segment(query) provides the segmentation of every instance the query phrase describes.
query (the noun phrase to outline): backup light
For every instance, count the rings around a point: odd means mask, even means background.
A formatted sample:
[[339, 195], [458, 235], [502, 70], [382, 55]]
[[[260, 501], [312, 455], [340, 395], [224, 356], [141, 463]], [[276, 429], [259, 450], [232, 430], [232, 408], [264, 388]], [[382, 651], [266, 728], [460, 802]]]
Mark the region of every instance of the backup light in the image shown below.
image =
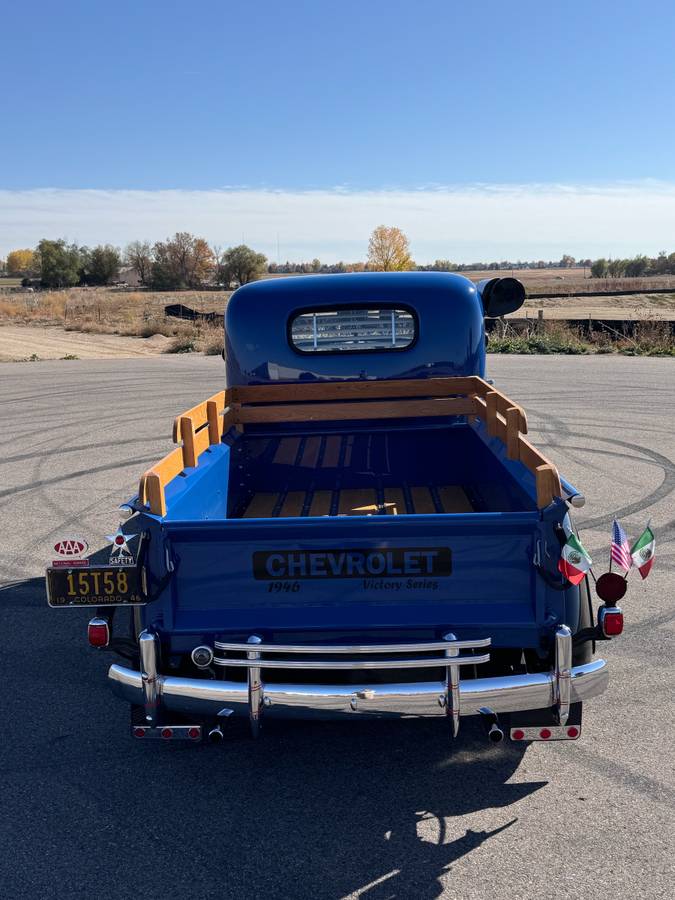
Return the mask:
[[109, 623], [105, 618], [95, 617], [88, 624], [87, 635], [90, 646], [98, 648], [108, 647], [110, 639], [110, 632]]
[[212, 649], [205, 645], [201, 645], [194, 648], [191, 653], [191, 659], [195, 666], [201, 669], [207, 668], [213, 662], [214, 654]]

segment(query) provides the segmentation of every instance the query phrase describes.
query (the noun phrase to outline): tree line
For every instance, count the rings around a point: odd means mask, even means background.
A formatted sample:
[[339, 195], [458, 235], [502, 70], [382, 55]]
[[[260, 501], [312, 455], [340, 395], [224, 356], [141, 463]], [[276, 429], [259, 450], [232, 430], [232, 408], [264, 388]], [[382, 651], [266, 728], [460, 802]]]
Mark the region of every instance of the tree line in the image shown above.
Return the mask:
[[646, 277], [662, 275], [675, 275], [675, 253], [668, 254], [663, 250], [657, 257], [649, 257], [645, 255], [638, 255], [632, 258], [620, 259], [609, 259], [601, 258], [594, 261], [591, 266], [591, 275], [595, 278], [617, 278]]
[[206, 240], [181, 231], [171, 238], [151, 244], [147, 241], [132, 241], [123, 251], [109, 244], [101, 245], [91, 248], [62, 240], [41, 240], [35, 249], [23, 249], [10, 252], [5, 263], [5, 271], [10, 276], [23, 278], [25, 283], [39, 282], [44, 288], [105, 285], [117, 283], [125, 266], [136, 271], [141, 285], [160, 290], [196, 289], [208, 284], [228, 286], [233, 283], [241, 285], [258, 277], [267, 270], [267, 260], [265, 256], [244, 245], [223, 249], [209, 246]]
[[412, 258], [407, 236], [397, 227], [381, 225], [374, 229], [370, 237], [366, 262], [325, 264], [316, 258], [309, 262], [279, 264], [268, 261], [264, 255], [243, 244], [223, 249], [187, 232], [180, 232], [161, 242], [133, 241], [122, 250], [109, 244], [89, 248], [62, 240], [41, 240], [35, 249], [21, 249], [10, 252], [4, 265], [5, 274], [23, 279], [25, 284], [39, 283], [48, 288], [113, 284], [122, 280], [124, 267], [135, 270], [141, 285], [158, 290], [198, 289], [207, 286], [235, 287], [269, 274], [357, 272], [364, 271], [403, 271], [410, 270], [455, 272], [521, 269], [567, 269], [578, 266], [588, 268], [593, 278], [642, 277], [675, 273], [675, 253], [662, 253], [653, 258], [641, 255], [626, 259], [577, 259], [565, 253], [559, 261], [501, 261], [460, 264], [447, 259], [437, 259], [431, 264], [418, 265]]

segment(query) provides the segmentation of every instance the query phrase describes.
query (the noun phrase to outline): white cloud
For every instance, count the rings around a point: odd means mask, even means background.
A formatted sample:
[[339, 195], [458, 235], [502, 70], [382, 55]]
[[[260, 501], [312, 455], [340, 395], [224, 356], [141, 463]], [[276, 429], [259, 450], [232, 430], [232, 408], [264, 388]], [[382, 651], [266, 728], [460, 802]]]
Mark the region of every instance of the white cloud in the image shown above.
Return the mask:
[[408, 233], [415, 258], [422, 263], [441, 257], [460, 262], [497, 259], [554, 259], [567, 252], [578, 257], [617, 256], [675, 250], [675, 184], [647, 181], [600, 186], [560, 185], [495, 185], [433, 186], [412, 190], [351, 191], [346, 189], [301, 191], [230, 188], [204, 191], [170, 190], [153, 191], [44, 189], [21, 191], [0, 190], [0, 256], [16, 247], [33, 246], [43, 237], [67, 239], [89, 245], [108, 242], [120, 245], [134, 239], [159, 240], [179, 230], [188, 230], [224, 247], [244, 241], [276, 261], [278, 236], [281, 259], [302, 260], [317, 256], [326, 261], [365, 259], [369, 232], [380, 223], [396, 225]]

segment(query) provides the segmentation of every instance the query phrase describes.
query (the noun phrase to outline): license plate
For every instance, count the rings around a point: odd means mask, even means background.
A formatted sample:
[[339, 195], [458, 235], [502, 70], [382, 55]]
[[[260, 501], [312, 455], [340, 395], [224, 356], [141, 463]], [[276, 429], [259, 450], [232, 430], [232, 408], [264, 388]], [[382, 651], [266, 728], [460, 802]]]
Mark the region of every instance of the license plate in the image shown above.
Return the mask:
[[134, 567], [91, 567], [84, 569], [47, 568], [46, 573], [47, 600], [50, 607], [87, 607], [143, 605], [147, 602], [141, 593], [138, 569]]

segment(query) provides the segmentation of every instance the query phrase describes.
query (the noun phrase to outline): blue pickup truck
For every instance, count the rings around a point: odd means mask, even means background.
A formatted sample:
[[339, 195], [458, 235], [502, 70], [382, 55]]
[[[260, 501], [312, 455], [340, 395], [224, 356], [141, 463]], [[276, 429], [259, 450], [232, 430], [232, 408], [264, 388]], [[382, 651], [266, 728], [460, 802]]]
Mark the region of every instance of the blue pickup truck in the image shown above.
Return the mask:
[[[338, 718], [436, 716], [455, 740], [463, 716], [479, 717], [489, 741], [576, 740], [581, 734], [582, 703], [604, 691], [607, 683], [606, 661], [593, 656], [597, 644], [613, 632], [604, 625], [621, 612], [604, 606], [595, 620], [587, 577], [573, 585], [558, 571], [562, 550], [573, 531], [569, 510], [585, 501], [528, 439], [526, 412], [485, 378], [485, 316], [500, 316], [522, 304], [525, 290], [515, 279], [495, 278], [476, 285], [460, 275], [433, 273], [368, 273], [264, 280], [241, 287], [228, 302], [225, 319], [225, 387], [174, 420], [174, 449], [144, 474], [104, 565], [72, 559], [47, 570], [49, 603], [58, 607], [97, 606], [88, 630], [90, 644], [120, 653], [127, 664], [113, 663], [107, 676], [113, 693], [131, 704], [131, 732], [137, 739], [221, 740], [230, 717], [247, 717], [254, 737], [271, 717]], [[130, 622], [114, 620], [120, 606], [131, 606]]]

